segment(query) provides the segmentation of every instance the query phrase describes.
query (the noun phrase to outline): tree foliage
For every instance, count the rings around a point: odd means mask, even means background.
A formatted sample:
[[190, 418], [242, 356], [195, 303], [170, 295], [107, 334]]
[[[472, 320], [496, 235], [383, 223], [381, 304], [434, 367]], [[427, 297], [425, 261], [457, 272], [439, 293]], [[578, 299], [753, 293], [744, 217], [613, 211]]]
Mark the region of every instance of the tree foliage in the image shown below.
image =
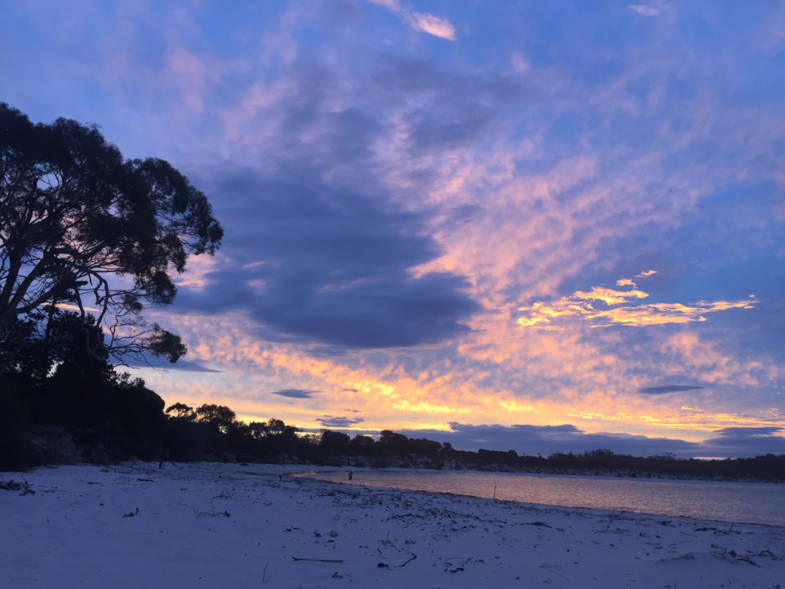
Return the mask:
[[[141, 314], [147, 304], [171, 304], [177, 292], [171, 274], [184, 272], [188, 254], [215, 253], [223, 234], [206, 197], [168, 163], [156, 158], [124, 160], [118, 148], [107, 142], [96, 127], [61, 118], [50, 124], [34, 124], [20, 112], [0, 102], [0, 347], [5, 361], [18, 354], [18, 344], [35, 336], [44, 342], [55, 308], [77, 310], [84, 350], [96, 360], [146, 352], [175, 361], [187, 351], [179, 338], [157, 325], [145, 323]], [[91, 327], [106, 329], [107, 340], [97, 347], [91, 344]]]

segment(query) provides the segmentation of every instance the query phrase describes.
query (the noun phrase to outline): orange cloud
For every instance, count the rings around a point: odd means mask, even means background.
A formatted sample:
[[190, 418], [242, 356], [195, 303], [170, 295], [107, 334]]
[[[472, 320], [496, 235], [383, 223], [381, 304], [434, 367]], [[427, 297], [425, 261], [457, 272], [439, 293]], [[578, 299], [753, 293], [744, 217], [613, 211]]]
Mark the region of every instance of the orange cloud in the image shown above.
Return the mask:
[[[594, 287], [588, 292], [577, 291], [571, 297], [564, 297], [550, 304], [539, 303], [518, 308], [526, 314], [516, 321], [521, 328], [533, 327], [539, 329], [557, 330], [562, 327], [553, 324], [553, 320], [561, 319], [561, 323], [578, 320], [589, 322], [591, 327], [600, 327], [612, 324], [639, 326], [660, 325], [674, 323], [687, 323], [697, 321], [706, 321], [704, 314], [734, 309], [752, 309], [757, 300], [701, 302], [690, 305], [678, 303], [655, 303], [631, 306], [617, 306], [635, 299], [648, 298], [648, 294], [635, 288], [635, 283], [628, 279], [623, 279], [616, 282], [621, 286], [632, 286], [633, 290], [621, 291], [600, 287]], [[585, 301], [599, 301], [612, 308], [605, 310], [598, 310], [591, 303]]]

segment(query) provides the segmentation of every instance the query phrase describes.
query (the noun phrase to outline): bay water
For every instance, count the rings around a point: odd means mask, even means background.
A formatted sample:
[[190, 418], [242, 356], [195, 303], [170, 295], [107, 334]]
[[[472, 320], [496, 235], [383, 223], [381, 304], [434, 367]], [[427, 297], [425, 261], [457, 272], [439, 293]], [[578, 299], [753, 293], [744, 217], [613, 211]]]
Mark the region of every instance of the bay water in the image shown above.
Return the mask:
[[547, 475], [414, 470], [404, 469], [374, 470], [359, 469], [354, 471], [352, 480], [348, 480], [347, 470], [311, 472], [300, 475], [320, 480], [350, 484], [455, 494], [537, 504], [679, 516], [728, 522], [742, 522], [785, 526], [785, 485], [768, 483], [700, 481]]

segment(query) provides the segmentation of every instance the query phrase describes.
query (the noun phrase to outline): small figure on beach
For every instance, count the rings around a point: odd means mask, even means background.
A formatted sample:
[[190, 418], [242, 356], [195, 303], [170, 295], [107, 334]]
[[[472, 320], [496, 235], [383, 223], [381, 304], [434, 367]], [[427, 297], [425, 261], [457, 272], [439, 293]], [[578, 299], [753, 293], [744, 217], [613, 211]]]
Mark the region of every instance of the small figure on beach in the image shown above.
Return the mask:
[[348, 480], [350, 480], [351, 481], [353, 477], [353, 472], [351, 471], [349, 471], [348, 476]]

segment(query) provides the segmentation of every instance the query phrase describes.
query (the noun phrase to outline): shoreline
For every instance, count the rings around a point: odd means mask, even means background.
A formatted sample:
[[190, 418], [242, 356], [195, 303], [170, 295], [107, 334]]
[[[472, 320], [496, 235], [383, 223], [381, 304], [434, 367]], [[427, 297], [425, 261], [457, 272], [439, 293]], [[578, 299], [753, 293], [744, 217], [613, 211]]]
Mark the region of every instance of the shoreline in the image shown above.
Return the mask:
[[[780, 499], [785, 501], [785, 495], [771, 498], [768, 493], [755, 498], [768, 507], [755, 510], [740, 509], [723, 494], [733, 491], [733, 486], [743, 494], [737, 501], [750, 500], [742, 492], [749, 484], [735, 481], [657, 480], [630, 478], [603, 479], [598, 477], [571, 475], [552, 475], [521, 473], [459, 472], [435, 471], [424, 469], [367, 469], [324, 467], [317, 469], [292, 471], [287, 474], [295, 477], [344, 485], [348, 487], [364, 486], [379, 489], [392, 489], [411, 492], [421, 492], [480, 498], [531, 506], [599, 511], [614, 511], [663, 517], [704, 519], [727, 525], [744, 523], [785, 527], [785, 521], [778, 508]], [[679, 507], [671, 509], [652, 495], [664, 492], [679, 501]], [[684, 488], [672, 487], [665, 491], [658, 491], [655, 485], [675, 485], [690, 485]], [[466, 483], [462, 475], [476, 475], [481, 483]], [[728, 514], [725, 519], [711, 518], [710, 513]], [[634, 485], [625, 489], [616, 487], [617, 481]], [[722, 492], [710, 491], [712, 484], [722, 485]], [[571, 499], [571, 497], [594, 497], [591, 501]], [[566, 483], [564, 479], [581, 481], [576, 486]], [[354, 472], [354, 479], [350, 481], [345, 478], [349, 471]], [[614, 497], [608, 500], [598, 499], [600, 495]], [[768, 485], [762, 485], [757, 492], [768, 489]], [[524, 481], [530, 477], [539, 481]], [[635, 491], [636, 484], [644, 485]], [[525, 480], [513, 480], [520, 476]], [[421, 480], [417, 475], [425, 475]]]
[[[78, 586], [82, 587], [197, 586], [211, 587], [265, 585], [272, 587], [467, 587], [545, 584], [554, 587], [674, 587], [750, 586], [773, 587], [785, 577], [785, 527], [750, 524], [722, 524], [709, 520], [499, 501], [463, 495], [342, 484], [292, 476], [290, 465], [250, 465], [203, 463], [183, 465], [135, 463], [111, 467], [81, 466], [42, 467], [21, 475], [35, 494], [0, 491], [0, 517], [5, 525], [0, 540], [0, 565], [11, 588]], [[21, 478], [5, 472], [1, 481]]]
[[298, 471], [291, 474], [306, 474], [310, 472], [344, 472], [361, 470], [371, 472], [410, 472], [462, 474], [497, 475], [544, 477], [554, 477], [611, 480], [622, 480], [634, 482], [656, 482], [660, 481], [726, 483], [777, 485], [785, 484], [785, 480], [767, 480], [747, 478], [726, 478], [716, 477], [712, 478], [687, 475], [654, 475], [648, 476], [644, 473], [631, 474], [627, 471], [615, 473], [605, 472], [594, 472], [588, 473], [584, 471], [563, 472], [520, 470], [496, 470], [460, 469], [436, 469], [424, 467], [374, 467], [343, 465], [337, 466], [295, 464], [281, 463], [281, 466], [308, 466], [322, 470]]

